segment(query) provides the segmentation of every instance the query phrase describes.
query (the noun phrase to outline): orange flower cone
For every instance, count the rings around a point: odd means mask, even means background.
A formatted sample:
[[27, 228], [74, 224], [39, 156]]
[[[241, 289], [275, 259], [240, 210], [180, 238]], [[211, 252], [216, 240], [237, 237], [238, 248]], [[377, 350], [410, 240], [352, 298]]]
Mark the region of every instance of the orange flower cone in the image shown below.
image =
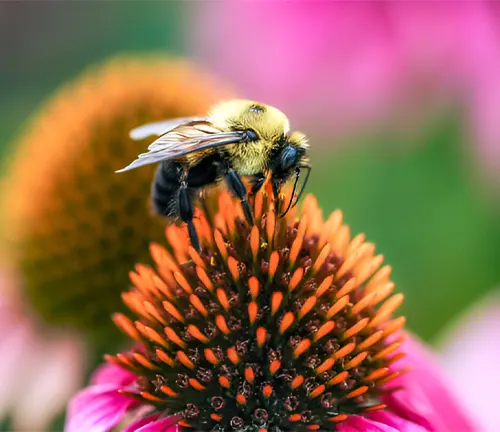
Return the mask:
[[[114, 410], [114, 401], [129, 412], [139, 406], [150, 407], [151, 421], [176, 422], [184, 429], [199, 430], [332, 430], [351, 415], [367, 414], [387, 408], [382, 398], [395, 387], [389, 384], [406, 370], [393, 364], [405, 355], [400, 348], [405, 335], [400, 332], [406, 320], [394, 314], [403, 299], [403, 294], [392, 294], [395, 284], [389, 280], [391, 268], [383, 265], [383, 256], [375, 254], [375, 246], [365, 241], [364, 235], [351, 236], [340, 211], [335, 211], [325, 222], [313, 196], [306, 197], [299, 221], [291, 212], [284, 218], [276, 218], [275, 203], [268, 193], [260, 192], [253, 202], [255, 226], [247, 226], [241, 207], [227, 192], [221, 192], [217, 206], [207, 204], [195, 220], [202, 246], [200, 254], [190, 246], [185, 228], [172, 225], [166, 229], [167, 248], [153, 243], [150, 249], [156, 267], [139, 264], [130, 275], [134, 288], [121, 296], [134, 318], [118, 312], [113, 320], [139, 346], [135, 350], [107, 357], [108, 361], [132, 373], [118, 375], [123, 379], [110, 398], [109, 410]], [[67, 431], [81, 431], [93, 423], [85, 413], [100, 399], [84, 392], [70, 407]], [[290, 197], [283, 197], [278, 203], [287, 203]]]

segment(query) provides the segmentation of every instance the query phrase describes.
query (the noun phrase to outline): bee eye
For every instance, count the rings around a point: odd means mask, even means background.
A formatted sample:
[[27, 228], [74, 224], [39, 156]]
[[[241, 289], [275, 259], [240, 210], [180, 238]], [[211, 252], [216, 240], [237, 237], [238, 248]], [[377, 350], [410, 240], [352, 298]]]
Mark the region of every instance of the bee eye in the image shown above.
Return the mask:
[[290, 146], [288, 146], [283, 149], [280, 158], [281, 169], [285, 171], [292, 167], [297, 161], [297, 151], [294, 147]]
[[258, 136], [257, 136], [256, 132], [251, 129], [249, 129], [245, 131], [245, 139], [248, 141], [256, 141], [258, 140]]

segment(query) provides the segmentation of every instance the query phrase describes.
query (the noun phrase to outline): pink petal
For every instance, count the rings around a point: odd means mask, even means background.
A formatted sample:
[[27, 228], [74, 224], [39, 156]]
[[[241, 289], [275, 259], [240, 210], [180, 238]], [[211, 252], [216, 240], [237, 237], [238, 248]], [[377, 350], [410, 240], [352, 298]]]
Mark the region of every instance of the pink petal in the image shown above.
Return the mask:
[[500, 431], [500, 412], [498, 408], [497, 391], [500, 387], [500, 370], [498, 366], [498, 360], [500, 356], [500, 294], [496, 292], [474, 306], [454, 324], [452, 330], [448, 331], [442, 345], [442, 362], [451, 381], [461, 398], [472, 413], [480, 420], [486, 431]]
[[10, 413], [15, 430], [45, 430], [55, 417], [62, 412], [69, 398], [81, 385], [86, 362], [85, 348], [76, 334], [56, 334], [42, 330], [38, 324], [28, 313], [20, 297], [19, 283], [15, 272], [2, 268], [0, 272], [0, 381], [1, 385], [0, 400], [0, 419]]
[[66, 423], [65, 428], [65, 432], [107, 432], [119, 424], [126, 413], [137, 402], [133, 399], [119, 393], [115, 384], [102, 384], [92, 386], [78, 393], [71, 401], [68, 408]]
[[377, 411], [369, 415], [370, 419], [375, 421], [380, 424], [384, 424], [393, 428], [398, 431], [413, 432], [423, 432], [427, 431], [427, 429], [413, 422], [404, 419], [392, 413], [385, 411]]
[[98, 367], [92, 376], [91, 383], [92, 385], [105, 384], [114, 384], [118, 387], [126, 386], [136, 379], [136, 376], [132, 373], [123, 368], [111, 363], [104, 363]]
[[0, 381], [1, 385], [0, 398], [0, 420], [6, 415], [14, 403], [15, 397], [15, 393], [20, 389], [16, 382], [23, 373], [22, 367], [20, 367], [23, 356], [33, 340], [34, 336], [32, 327], [29, 322], [19, 311], [15, 296], [17, 284], [17, 281], [14, 274], [7, 268], [0, 266]]
[[377, 420], [359, 416], [349, 416], [349, 418], [337, 426], [337, 431], [340, 432], [406, 432], [426, 432], [426, 429], [410, 421], [402, 419], [393, 414], [387, 413], [380, 413], [383, 415], [377, 416]]
[[351, 424], [349, 420], [347, 420], [341, 423], [336, 427], [336, 431], [339, 432], [359, 432], [359, 430]]
[[13, 414], [13, 424], [16, 430], [44, 430], [58, 414], [62, 412], [69, 399], [82, 385], [84, 371], [86, 367], [86, 353], [85, 348], [74, 335], [54, 336], [48, 339], [40, 339], [32, 345], [26, 354], [23, 376], [19, 378], [18, 384], [23, 390], [23, 394], [17, 402]]
[[140, 430], [142, 427], [156, 421], [159, 416], [159, 413], [157, 413], [152, 415], [143, 417], [136, 421], [131, 424], [122, 431], [123, 432], [132, 432]]
[[445, 378], [436, 363], [424, 346], [414, 337], [410, 337], [403, 343], [402, 350], [408, 355], [394, 364], [397, 369], [411, 366], [411, 371], [391, 381], [389, 387], [402, 387], [402, 389], [389, 394], [384, 401], [393, 412], [401, 417], [419, 424], [428, 429], [438, 432], [461, 431], [459, 432], [478, 431], [477, 426], [469, 419], [453, 394]]
[[126, 428], [123, 432], [177, 432], [178, 428], [177, 424], [180, 419], [180, 416], [172, 416], [168, 417], [158, 420], [159, 414], [154, 414], [144, 418], [132, 424]]
[[1, 385], [0, 398], [0, 419], [4, 417], [14, 405], [20, 390], [18, 382], [25, 372], [22, 367], [24, 357], [29, 348], [33, 344], [34, 338], [34, 333], [29, 323], [15, 319], [4, 322], [4, 310], [2, 310], [0, 317], [1, 322], [0, 335], [0, 381]]

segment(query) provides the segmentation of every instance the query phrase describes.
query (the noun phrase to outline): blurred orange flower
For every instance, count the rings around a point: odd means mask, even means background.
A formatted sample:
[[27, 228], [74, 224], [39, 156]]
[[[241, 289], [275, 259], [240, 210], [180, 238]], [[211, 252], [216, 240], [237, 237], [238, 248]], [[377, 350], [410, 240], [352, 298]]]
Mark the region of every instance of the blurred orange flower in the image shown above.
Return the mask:
[[154, 166], [119, 176], [113, 172], [135, 158], [144, 148], [145, 144], [132, 141], [128, 134], [132, 128], [151, 121], [205, 113], [209, 106], [230, 95], [230, 91], [204, 71], [184, 60], [155, 55], [149, 56], [121, 56], [89, 69], [74, 81], [65, 86], [40, 109], [12, 148], [7, 174], [2, 183], [0, 215], [1, 221], [1, 254], [20, 277], [8, 294], [0, 293], [2, 306], [1, 323], [10, 330], [0, 335], [0, 419], [10, 413], [16, 428], [43, 430], [66, 403], [66, 399], [80, 383], [88, 356], [93, 361], [104, 351], [111, 351], [123, 341], [110, 319], [110, 314], [123, 308], [119, 295], [129, 283], [127, 274], [132, 265], [146, 257], [149, 241], [163, 238], [164, 222], [151, 217], [148, 201]]
[[59, 91], [36, 115], [14, 146], [8, 173], [3, 182], [1, 214], [5, 248], [22, 271], [23, 285], [34, 310], [47, 322], [78, 328], [92, 337], [94, 344], [103, 341], [107, 346], [119, 336], [109, 324], [109, 315], [121, 307], [119, 294], [127, 283], [127, 270], [137, 261], [144, 259], [149, 241], [163, 236], [163, 222], [152, 219], [148, 206], [149, 192], [154, 170], [153, 165], [121, 176], [113, 172], [134, 159], [145, 147], [128, 137], [130, 129], [147, 122], [204, 113], [210, 105], [228, 95], [229, 91], [205, 72], [183, 60], [155, 56], [133, 57], [122, 56], [86, 71], [82, 76]]

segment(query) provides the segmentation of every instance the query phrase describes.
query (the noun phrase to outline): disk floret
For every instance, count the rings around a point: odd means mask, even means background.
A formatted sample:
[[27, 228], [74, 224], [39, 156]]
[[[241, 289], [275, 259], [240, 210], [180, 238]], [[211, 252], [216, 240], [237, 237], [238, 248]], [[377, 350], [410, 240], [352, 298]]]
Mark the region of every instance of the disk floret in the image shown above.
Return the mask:
[[391, 390], [385, 384], [400, 373], [390, 364], [404, 355], [398, 350], [403, 337], [398, 332], [404, 324], [404, 317], [390, 318], [403, 299], [401, 293], [390, 297], [395, 285], [389, 280], [390, 266], [382, 266], [383, 256], [374, 254], [374, 244], [364, 242], [363, 234], [350, 239], [349, 227], [342, 224], [342, 214], [336, 210], [325, 223], [312, 195], [306, 198], [299, 221], [292, 214], [282, 219], [276, 217], [273, 199], [263, 192], [256, 195], [253, 205], [255, 225], [247, 226], [240, 206], [226, 192], [219, 195], [219, 206], [205, 205], [206, 211], [195, 220], [202, 244], [200, 254], [190, 247], [184, 230], [173, 225], [167, 228], [168, 250], [155, 244], [150, 247], [157, 270], [139, 264], [131, 276], [134, 288], [123, 295], [124, 302], [137, 317], [136, 322], [121, 314], [114, 315], [117, 325], [140, 344], [134, 352], [107, 357], [110, 361], [131, 370], [139, 377], [136, 387], [124, 389], [124, 393], [148, 403], [164, 415], [181, 414], [181, 427], [203, 430], [277, 431], [282, 430], [329, 430], [352, 414], [359, 414], [386, 408], [380, 401], [381, 394]]

